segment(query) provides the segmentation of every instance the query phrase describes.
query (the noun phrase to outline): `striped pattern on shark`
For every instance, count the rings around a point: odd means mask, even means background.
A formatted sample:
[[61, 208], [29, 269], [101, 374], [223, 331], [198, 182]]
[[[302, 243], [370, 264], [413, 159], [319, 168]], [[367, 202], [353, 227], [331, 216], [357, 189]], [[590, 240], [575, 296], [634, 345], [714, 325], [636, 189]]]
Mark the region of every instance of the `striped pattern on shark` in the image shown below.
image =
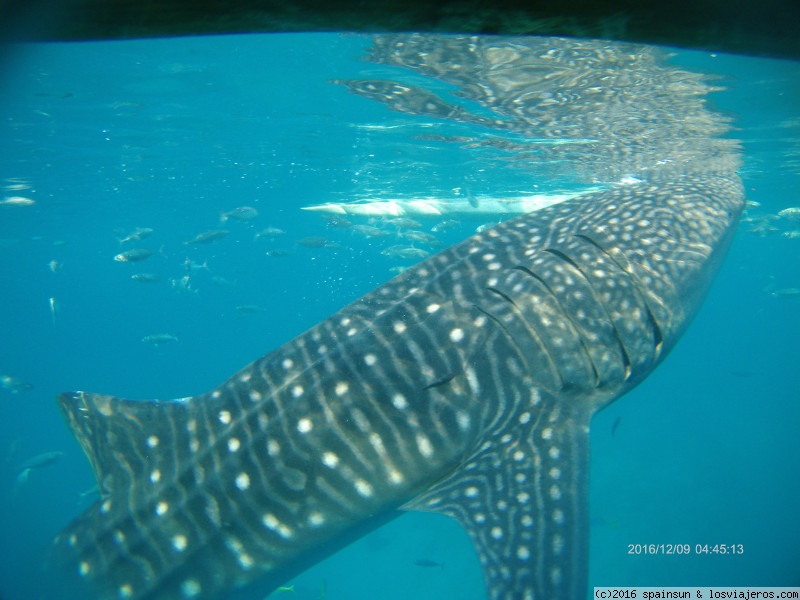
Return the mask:
[[736, 175], [694, 175], [619, 187], [574, 199], [504, 222], [422, 262], [241, 371], [210, 393], [176, 400], [132, 401], [82, 391], [60, 395], [60, 406], [95, 470], [102, 498], [58, 536], [52, 554], [72, 578], [100, 598], [214, 598], [255, 581], [270, 590], [402, 510], [425, 510], [453, 516], [466, 530], [475, 545], [491, 600], [578, 599], [587, 595], [588, 434], [591, 415], [641, 382], [669, 352], [696, 312], [727, 249], [743, 205], [743, 190]]

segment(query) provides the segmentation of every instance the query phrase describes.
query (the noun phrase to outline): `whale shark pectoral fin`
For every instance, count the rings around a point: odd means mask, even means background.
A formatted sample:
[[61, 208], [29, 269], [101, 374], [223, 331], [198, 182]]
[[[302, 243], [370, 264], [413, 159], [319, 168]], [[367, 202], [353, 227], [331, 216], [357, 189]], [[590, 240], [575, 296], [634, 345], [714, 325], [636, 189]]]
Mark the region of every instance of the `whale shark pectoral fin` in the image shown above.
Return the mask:
[[457, 520], [470, 536], [480, 561], [490, 600], [532, 600], [537, 597], [552, 600], [572, 600], [585, 597], [588, 557], [588, 489], [590, 409], [534, 390], [543, 411], [535, 417], [523, 408], [495, 434], [484, 442], [458, 470], [403, 506], [402, 510], [415, 510], [445, 514]]

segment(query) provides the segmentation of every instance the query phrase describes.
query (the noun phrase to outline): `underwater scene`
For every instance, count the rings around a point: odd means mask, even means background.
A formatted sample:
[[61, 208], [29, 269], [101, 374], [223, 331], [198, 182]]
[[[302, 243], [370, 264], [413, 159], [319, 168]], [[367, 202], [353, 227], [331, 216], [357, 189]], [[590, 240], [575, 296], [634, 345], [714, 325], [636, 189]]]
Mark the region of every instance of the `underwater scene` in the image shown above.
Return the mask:
[[[578, 598], [595, 586], [800, 586], [800, 62], [595, 40], [450, 35], [329, 33], [245, 35], [9, 45], [0, 70], [0, 600], [51, 598], [224, 598], [296, 600]], [[608, 295], [625, 294], [619, 312], [594, 314], [583, 294], [615, 269], [632, 275], [634, 284], [608, 283]], [[515, 293], [534, 285], [545, 300], [523, 305]], [[572, 343], [548, 330], [555, 321], [579, 333]], [[558, 235], [578, 231], [579, 248]]]

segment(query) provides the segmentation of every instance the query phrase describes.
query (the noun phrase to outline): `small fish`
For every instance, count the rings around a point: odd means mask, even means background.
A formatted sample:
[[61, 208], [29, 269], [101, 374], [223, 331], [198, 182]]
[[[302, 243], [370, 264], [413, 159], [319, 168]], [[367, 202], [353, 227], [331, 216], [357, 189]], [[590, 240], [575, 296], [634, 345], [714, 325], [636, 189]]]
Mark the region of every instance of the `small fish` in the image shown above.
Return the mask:
[[444, 563], [428, 559], [423, 558], [415, 560], [413, 564], [420, 567], [438, 567], [442, 569], [444, 568]]
[[235, 307], [235, 311], [240, 315], [248, 315], [265, 312], [263, 307], [253, 304], [248, 304], [246, 305], [239, 305]]
[[53, 296], [48, 299], [52, 323], [54, 327], [56, 324], [56, 315], [59, 308], [57, 300]]
[[406, 217], [396, 217], [396, 218], [387, 219], [386, 223], [394, 226], [400, 229], [419, 229], [423, 226], [419, 221]]
[[35, 204], [35, 201], [29, 198], [20, 196], [10, 196], [12, 197], [7, 197], [0, 201], [0, 206], [30, 206]]
[[231, 286], [236, 285], [236, 280], [231, 280], [217, 275], [211, 276], [211, 282], [219, 286]]
[[197, 235], [193, 238], [182, 243], [188, 245], [192, 245], [207, 244], [222, 239], [227, 236], [230, 232], [224, 229], [216, 229], [203, 232]]
[[199, 263], [186, 258], [183, 264], [185, 271], [189, 273], [202, 270], [210, 271], [206, 261]]
[[298, 244], [304, 247], [309, 248], [321, 248], [326, 246], [330, 242], [327, 238], [319, 236], [307, 236], [297, 241]]
[[62, 263], [54, 259], [49, 262], [48, 263], [48, 269], [52, 272], [54, 273], [61, 269], [63, 265]]
[[93, 498], [95, 496], [100, 496], [99, 488], [96, 483], [89, 488], [79, 493], [78, 502], [79, 503], [83, 502], [84, 500]]
[[9, 178], [4, 180], [5, 182], [3, 188], [7, 191], [21, 191], [31, 189], [31, 185], [27, 182], [19, 178]]
[[415, 230], [409, 230], [399, 234], [403, 237], [407, 239], [420, 242], [432, 246], [442, 246], [442, 243], [432, 234], [423, 231]]
[[269, 257], [284, 257], [289, 255], [291, 253], [287, 250], [283, 249], [273, 249], [265, 252], [265, 255]]
[[800, 220], [800, 207], [789, 207], [778, 212], [777, 214], [779, 217], [791, 219], [796, 220]]
[[60, 458], [66, 454], [61, 451], [51, 451], [36, 455], [23, 463], [18, 468], [18, 473], [16, 477], [14, 486], [12, 490], [12, 496], [16, 496], [22, 486], [27, 482], [32, 471], [45, 468], [54, 464]]
[[220, 221], [225, 222], [231, 219], [243, 222], [251, 221], [257, 217], [259, 213], [255, 208], [247, 206], [242, 206], [236, 208], [231, 211], [227, 212], [221, 214]]
[[352, 230], [368, 238], [374, 238], [385, 237], [391, 234], [390, 233], [377, 227], [369, 225], [357, 224], [352, 227]]
[[148, 237], [152, 234], [153, 230], [152, 228], [136, 228], [131, 232], [118, 240], [122, 244], [134, 241], [140, 241]]
[[280, 236], [285, 234], [285, 231], [275, 227], [267, 227], [255, 235], [255, 239], [261, 238], [273, 240]]
[[460, 224], [459, 220], [451, 219], [448, 219], [441, 221], [432, 227], [431, 231], [435, 233], [440, 233], [448, 230]]
[[19, 471], [26, 470], [41, 469], [52, 465], [59, 459], [66, 454], [62, 451], [50, 451], [36, 455], [22, 463], [18, 468]]
[[410, 267], [404, 266], [394, 266], [389, 269], [389, 271], [395, 274], [400, 274], [407, 270]]
[[151, 344], [155, 346], [160, 346], [158, 345], [179, 341], [179, 337], [176, 335], [165, 333], [154, 334], [145, 336], [140, 340], [144, 343]]
[[495, 222], [485, 223], [480, 225], [475, 229], [476, 233], [481, 233], [499, 224], [499, 220]]
[[771, 296], [778, 298], [785, 298], [796, 297], [800, 296], [800, 288], [784, 288], [782, 289], [777, 289], [769, 292]]
[[30, 391], [35, 387], [31, 384], [23, 381], [10, 375], [0, 375], [0, 386], [14, 394]]
[[160, 276], [152, 273], [137, 273], [132, 275], [131, 274], [131, 279], [138, 282], [147, 283], [156, 283], [161, 281]]
[[133, 249], [118, 254], [114, 256], [114, 260], [118, 262], [128, 263], [131, 262], [139, 262], [144, 260], [153, 255], [153, 251], [149, 249], [141, 248]]
[[323, 215], [323, 219], [324, 219], [328, 227], [339, 228], [349, 228], [353, 226], [353, 223], [349, 220], [343, 217], [339, 216]]
[[422, 249], [416, 248], [412, 246], [407, 247], [395, 245], [385, 249], [380, 253], [385, 256], [408, 258], [426, 258], [430, 253]]
[[275, 593], [294, 593], [295, 591], [294, 586], [295, 588], [294, 583], [293, 585], [287, 586], [282, 586], [278, 587], [275, 591]]
[[621, 420], [621, 416], [617, 416], [612, 424], [611, 429], [611, 436], [614, 437]]
[[184, 275], [183, 277], [177, 278], [172, 278], [169, 280], [172, 287], [181, 292], [191, 292], [196, 293], [197, 290], [193, 287], [190, 275]]
[[789, 239], [800, 239], [800, 230], [790, 230], [792, 231], [787, 231], [783, 233], [783, 236]]

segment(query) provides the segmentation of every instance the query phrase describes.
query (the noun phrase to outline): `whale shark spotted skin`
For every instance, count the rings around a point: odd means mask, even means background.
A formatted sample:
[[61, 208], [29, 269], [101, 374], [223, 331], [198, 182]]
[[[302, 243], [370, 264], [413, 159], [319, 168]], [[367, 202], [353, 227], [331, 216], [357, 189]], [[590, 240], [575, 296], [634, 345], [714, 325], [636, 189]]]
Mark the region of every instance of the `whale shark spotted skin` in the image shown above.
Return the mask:
[[[258, 586], [260, 596], [405, 510], [433, 511], [457, 519], [473, 541], [490, 600], [578, 600], [587, 594], [589, 426], [593, 414], [637, 385], [664, 359], [695, 315], [728, 248], [745, 201], [733, 143], [714, 137], [725, 129], [705, 111], [689, 76], [656, 71], [652, 83], [637, 91], [654, 64], [647, 52], [574, 41], [553, 42], [424, 36], [377, 37], [374, 62], [408, 66], [427, 76], [462, 77], [474, 60], [487, 85], [456, 82], [488, 106], [506, 111], [498, 122], [506, 132], [512, 120], [563, 139], [577, 122], [601, 143], [585, 161], [595, 170], [613, 161], [613, 177], [628, 174], [637, 182], [572, 198], [501, 223], [423, 261], [242, 370], [209, 393], [173, 400], [135, 401], [80, 391], [60, 395], [58, 403], [94, 469], [102, 498], [56, 537], [51, 559], [65, 568], [65, 589], [74, 586], [99, 599], [217, 599], [242, 586]], [[409, 86], [403, 94], [380, 98], [404, 113], [458, 119], [480, 127], [492, 119], [469, 119], [446, 103], [420, 102]], [[547, 96], [539, 91], [551, 72], [586, 91], [565, 88]], [[629, 87], [609, 90], [617, 66]], [[364, 94], [380, 94], [377, 85], [351, 84]], [[583, 73], [578, 67], [585, 58], [595, 62]], [[626, 109], [641, 110], [641, 118], [629, 119]], [[509, 94], [537, 101], [511, 102]], [[515, 72], [529, 78], [513, 86]]]
[[82, 392], [60, 395], [59, 403], [96, 472], [104, 498], [58, 536], [57, 551], [100, 598], [206, 598], [263, 577], [274, 587], [353, 536], [406, 508], [449, 514], [466, 528], [478, 552], [490, 598], [583, 598], [586, 586], [588, 429], [592, 414], [639, 383], [666, 355], [696, 311], [729, 242], [743, 204], [743, 192], [736, 178], [710, 177], [624, 187], [572, 200], [503, 223], [424, 261], [238, 373], [208, 394], [171, 401], [133, 401]]

